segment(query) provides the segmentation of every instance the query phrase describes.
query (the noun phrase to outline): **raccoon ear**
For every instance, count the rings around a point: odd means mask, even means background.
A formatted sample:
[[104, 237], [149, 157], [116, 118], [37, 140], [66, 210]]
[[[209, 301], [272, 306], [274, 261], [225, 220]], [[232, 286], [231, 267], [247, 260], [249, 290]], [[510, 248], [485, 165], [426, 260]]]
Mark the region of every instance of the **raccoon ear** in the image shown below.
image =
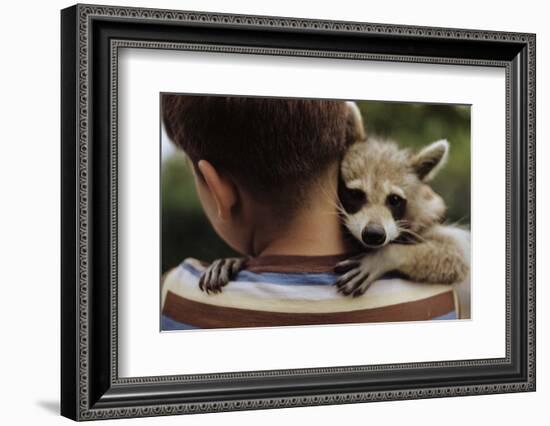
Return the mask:
[[411, 160], [411, 165], [414, 171], [420, 180], [426, 182], [432, 179], [436, 175], [438, 171], [445, 163], [447, 159], [449, 150], [449, 144], [447, 140], [439, 140], [432, 143], [413, 156]]
[[346, 138], [346, 145], [349, 146], [355, 143], [359, 142], [363, 142], [366, 138], [366, 132], [364, 122], [361, 113], [358, 106], [355, 102], [351, 101], [346, 101], [347, 113]]

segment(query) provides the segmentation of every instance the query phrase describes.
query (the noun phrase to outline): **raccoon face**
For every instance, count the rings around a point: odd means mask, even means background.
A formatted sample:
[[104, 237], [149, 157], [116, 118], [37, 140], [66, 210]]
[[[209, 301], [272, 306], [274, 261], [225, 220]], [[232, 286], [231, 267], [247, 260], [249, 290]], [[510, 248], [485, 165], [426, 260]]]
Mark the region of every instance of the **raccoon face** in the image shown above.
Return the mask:
[[437, 168], [443, 163], [448, 151], [448, 143], [444, 141], [435, 142], [414, 155], [391, 142], [381, 142], [371, 139], [369, 142], [356, 144], [349, 149], [342, 162], [338, 191], [344, 224], [353, 236], [365, 246], [371, 248], [378, 248], [400, 239], [416, 239], [419, 232], [441, 220], [445, 211], [445, 205], [441, 197], [434, 192], [425, 182], [434, 176]]
[[342, 182], [339, 186], [339, 195], [341, 204], [344, 211], [344, 222], [351, 234], [366, 246], [372, 248], [382, 247], [400, 236], [400, 222], [405, 215], [407, 208], [407, 199], [403, 190], [396, 185], [385, 185], [386, 189], [378, 188], [378, 192], [369, 191], [369, 187], [359, 180], [355, 180], [347, 183]]

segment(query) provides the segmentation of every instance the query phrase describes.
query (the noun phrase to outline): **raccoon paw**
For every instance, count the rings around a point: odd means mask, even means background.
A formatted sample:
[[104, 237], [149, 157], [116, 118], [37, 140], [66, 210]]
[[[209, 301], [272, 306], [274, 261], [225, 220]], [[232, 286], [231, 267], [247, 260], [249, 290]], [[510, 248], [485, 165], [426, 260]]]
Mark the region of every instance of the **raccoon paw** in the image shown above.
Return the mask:
[[218, 293], [222, 291], [222, 287], [229, 283], [243, 267], [245, 259], [241, 258], [229, 258], [225, 259], [220, 259], [213, 262], [203, 273], [199, 280], [199, 286], [200, 290], [205, 291], [208, 295], [210, 292], [214, 293]]
[[337, 291], [347, 296], [351, 296], [355, 297], [363, 295], [369, 289], [372, 284], [386, 273], [388, 269], [375, 260], [375, 256], [361, 256], [363, 257], [349, 259], [338, 263], [333, 270], [337, 273], [342, 274], [335, 283], [338, 289]]

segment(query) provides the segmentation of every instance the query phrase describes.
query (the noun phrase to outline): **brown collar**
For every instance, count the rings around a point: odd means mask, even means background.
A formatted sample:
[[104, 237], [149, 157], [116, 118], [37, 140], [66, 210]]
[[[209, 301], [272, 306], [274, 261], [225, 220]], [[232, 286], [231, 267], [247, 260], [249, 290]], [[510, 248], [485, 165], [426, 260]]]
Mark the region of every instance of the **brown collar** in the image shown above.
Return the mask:
[[332, 272], [335, 264], [352, 256], [354, 254], [341, 254], [339, 255], [307, 256], [303, 255], [269, 255], [251, 258], [246, 261], [245, 269], [252, 272], [304, 273], [321, 273]]

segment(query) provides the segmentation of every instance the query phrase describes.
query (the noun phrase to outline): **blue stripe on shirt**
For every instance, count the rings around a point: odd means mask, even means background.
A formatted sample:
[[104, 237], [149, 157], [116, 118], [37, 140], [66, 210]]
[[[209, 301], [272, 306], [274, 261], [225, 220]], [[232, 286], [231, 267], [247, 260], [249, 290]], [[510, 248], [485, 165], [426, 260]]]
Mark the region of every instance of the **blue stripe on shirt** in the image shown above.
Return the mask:
[[184, 330], [193, 329], [197, 329], [198, 327], [176, 321], [167, 316], [163, 314], [161, 314], [161, 321], [160, 328], [161, 326], [161, 331]]
[[[333, 285], [339, 276], [338, 274], [332, 273], [283, 273], [267, 272], [257, 273], [244, 270], [239, 272], [232, 281], [235, 282], [260, 282], [266, 284], [299, 285]], [[189, 263], [184, 262], [179, 266], [199, 279], [203, 272], [198, 269]], [[388, 279], [396, 277], [396, 274], [388, 274], [380, 279]]]
[[456, 311], [452, 311], [446, 314], [436, 317], [435, 317], [431, 320], [454, 320], [458, 319], [458, 317]]

